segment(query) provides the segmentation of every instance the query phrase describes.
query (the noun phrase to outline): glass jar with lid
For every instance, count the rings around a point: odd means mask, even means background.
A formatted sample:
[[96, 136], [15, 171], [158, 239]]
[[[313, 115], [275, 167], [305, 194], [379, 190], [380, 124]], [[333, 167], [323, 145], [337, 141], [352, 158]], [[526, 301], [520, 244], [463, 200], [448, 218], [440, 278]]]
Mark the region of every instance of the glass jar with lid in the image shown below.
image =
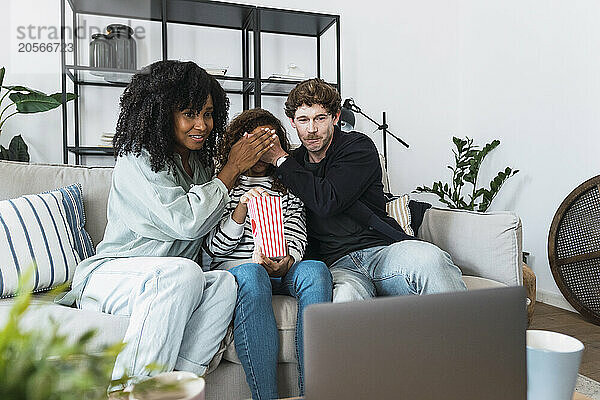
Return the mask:
[[112, 24], [107, 27], [108, 37], [114, 50], [115, 60], [114, 67], [120, 69], [135, 70], [137, 69], [136, 48], [136, 43], [133, 37], [133, 29], [127, 25], [117, 24]]
[[114, 59], [114, 49], [107, 34], [97, 33], [91, 36], [92, 39], [89, 46], [89, 66], [95, 68], [115, 68]]

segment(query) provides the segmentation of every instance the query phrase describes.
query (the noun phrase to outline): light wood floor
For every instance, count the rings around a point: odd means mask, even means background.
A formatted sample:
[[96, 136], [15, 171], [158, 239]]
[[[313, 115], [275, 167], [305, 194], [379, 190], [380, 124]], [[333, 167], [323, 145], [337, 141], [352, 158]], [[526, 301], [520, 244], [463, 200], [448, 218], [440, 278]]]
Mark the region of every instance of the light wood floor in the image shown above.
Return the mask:
[[585, 347], [579, 372], [583, 375], [600, 382], [600, 326], [591, 323], [581, 317], [580, 314], [571, 312], [566, 310], [542, 303], [536, 302], [532, 322], [528, 329], [537, 329], [550, 330], [566, 334], [575, 337], [584, 343]]

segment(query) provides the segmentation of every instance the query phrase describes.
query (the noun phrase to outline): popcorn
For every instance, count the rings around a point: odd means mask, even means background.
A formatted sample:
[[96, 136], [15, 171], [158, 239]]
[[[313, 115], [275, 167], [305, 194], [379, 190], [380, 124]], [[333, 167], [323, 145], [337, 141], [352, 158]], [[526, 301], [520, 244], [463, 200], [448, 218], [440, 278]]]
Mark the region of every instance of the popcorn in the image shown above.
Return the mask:
[[260, 245], [265, 256], [271, 258], [281, 258], [286, 256], [285, 240], [284, 236], [283, 217], [281, 202], [281, 197], [277, 196], [268, 196], [264, 197], [253, 197], [248, 203], [248, 208], [255, 245]]

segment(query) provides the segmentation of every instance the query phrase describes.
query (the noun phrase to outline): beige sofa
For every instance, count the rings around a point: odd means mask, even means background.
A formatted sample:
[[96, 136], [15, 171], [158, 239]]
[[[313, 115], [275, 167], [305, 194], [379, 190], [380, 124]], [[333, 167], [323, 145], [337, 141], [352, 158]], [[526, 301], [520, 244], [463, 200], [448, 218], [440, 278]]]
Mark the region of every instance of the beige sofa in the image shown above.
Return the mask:
[[[469, 289], [522, 284], [521, 249], [521, 222], [515, 214], [508, 212], [480, 213], [431, 208], [426, 213], [418, 235], [422, 239], [432, 242], [450, 253], [465, 275], [464, 279]], [[92, 167], [61, 165], [34, 164], [0, 161], [0, 200], [41, 192], [79, 182], [83, 188], [86, 217], [86, 228], [96, 246], [102, 238], [106, 222], [106, 207], [112, 172], [111, 167]], [[91, 328], [98, 328], [99, 334], [93, 343], [93, 347], [122, 340], [128, 324], [128, 318], [80, 310], [49, 303], [37, 296], [36, 305], [28, 314], [25, 323], [28, 327], [45, 327], [50, 316], [61, 322], [61, 331], [73, 337]], [[280, 338], [280, 349], [278, 370], [280, 397], [297, 396], [297, 365], [294, 347], [294, 336], [296, 313], [296, 301], [289, 297], [274, 295], [273, 302]], [[217, 368], [207, 375], [207, 399], [240, 399], [251, 398], [243, 370], [236, 355], [233, 344], [228, 342]], [[4, 321], [13, 301], [3, 298], [0, 302], [0, 326]]]

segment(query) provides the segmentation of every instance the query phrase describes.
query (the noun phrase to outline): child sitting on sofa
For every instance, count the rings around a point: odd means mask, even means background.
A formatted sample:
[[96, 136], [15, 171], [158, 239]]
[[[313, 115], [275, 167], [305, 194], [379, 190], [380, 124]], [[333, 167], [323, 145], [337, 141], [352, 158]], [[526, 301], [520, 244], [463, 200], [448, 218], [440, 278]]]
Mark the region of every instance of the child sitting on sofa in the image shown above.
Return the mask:
[[[273, 177], [274, 167], [260, 160], [239, 177], [232, 191], [220, 224], [205, 238], [203, 248], [212, 258], [211, 269], [226, 269], [234, 275], [238, 284], [238, 296], [234, 316], [234, 338], [236, 351], [246, 373], [246, 378], [254, 399], [278, 399], [277, 384], [277, 363], [279, 340], [272, 304], [272, 294], [281, 294], [295, 297], [298, 301], [296, 332], [296, 352], [298, 363], [300, 393], [303, 394], [303, 310], [309, 304], [332, 301], [332, 282], [330, 273], [324, 262], [309, 260], [302, 261], [307, 237], [303, 203]], [[247, 203], [254, 196], [281, 196], [284, 232], [287, 243], [287, 255], [279, 261], [272, 260], [265, 256], [259, 246], [254, 245]], [[227, 156], [234, 145], [249, 133], [255, 135], [266, 132], [276, 133], [283, 147], [289, 149], [290, 145], [285, 131], [280, 121], [268, 111], [261, 109], [251, 109], [243, 112], [230, 123], [219, 151], [218, 160], [222, 166], [227, 160]]]

